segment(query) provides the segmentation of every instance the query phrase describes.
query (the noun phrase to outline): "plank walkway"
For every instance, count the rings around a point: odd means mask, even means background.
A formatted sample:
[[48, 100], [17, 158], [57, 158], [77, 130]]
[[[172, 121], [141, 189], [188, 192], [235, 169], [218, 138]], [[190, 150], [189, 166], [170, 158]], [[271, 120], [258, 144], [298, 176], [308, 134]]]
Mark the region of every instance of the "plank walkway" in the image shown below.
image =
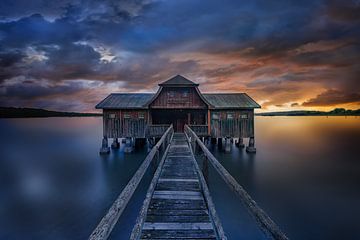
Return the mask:
[[199, 177], [196, 171], [196, 168], [191, 150], [183, 133], [175, 133], [172, 140], [167, 154], [161, 168], [160, 173], [148, 204], [145, 218], [141, 228], [140, 239], [216, 239], [216, 229], [210, 217], [209, 210], [204, 195]]

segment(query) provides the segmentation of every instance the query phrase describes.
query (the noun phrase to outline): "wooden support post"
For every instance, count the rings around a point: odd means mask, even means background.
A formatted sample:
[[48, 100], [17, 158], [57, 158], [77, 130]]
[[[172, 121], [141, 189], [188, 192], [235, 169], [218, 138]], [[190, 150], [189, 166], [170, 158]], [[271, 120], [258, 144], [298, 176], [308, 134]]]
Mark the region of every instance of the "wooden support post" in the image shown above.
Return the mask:
[[227, 153], [231, 151], [231, 141], [229, 137], [225, 138], [225, 152], [227, 152]]
[[111, 147], [112, 149], [116, 149], [120, 148], [120, 144], [118, 140], [118, 138], [114, 138], [113, 141], [112, 145], [111, 143]]
[[242, 148], [246, 145], [243, 143], [243, 138], [241, 137], [239, 137], [237, 143], [236, 141], [236, 146], [240, 148]]
[[102, 147], [100, 149], [100, 154], [109, 154], [110, 152], [110, 148], [108, 146], [108, 140], [106, 136], [104, 136], [102, 142]]
[[126, 140], [124, 151], [125, 153], [129, 153], [133, 152], [134, 148], [132, 139], [131, 137], [127, 137]]
[[249, 153], [256, 153], [255, 142], [255, 141], [254, 137], [250, 137], [249, 139], [249, 143], [247, 147], [246, 146], [246, 151]]
[[220, 149], [222, 149], [222, 138], [218, 138], [218, 142], [217, 142], [219, 150]]
[[208, 110], [207, 113], [207, 119], [208, 133], [209, 137], [211, 134], [211, 117], [210, 110]]

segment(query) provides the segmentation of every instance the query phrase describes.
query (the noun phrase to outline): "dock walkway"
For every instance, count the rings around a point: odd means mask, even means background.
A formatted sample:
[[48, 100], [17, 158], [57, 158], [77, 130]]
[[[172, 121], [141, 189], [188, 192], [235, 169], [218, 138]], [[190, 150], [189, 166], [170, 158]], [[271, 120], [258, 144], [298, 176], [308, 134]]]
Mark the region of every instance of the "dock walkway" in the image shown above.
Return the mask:
[[169, 150], [161, 167], [159, 178], [158, 178], [150, 201], [148, 205], [145, 220], [141, 228], [140, 239], [170, 239], [183, 238], [198, 239], [216, 239], [216, 234], [215, 227], [211, 220], [208, 207], [206, 203], [204, 195], [191, 150], [188, 144], [184, 133], [175, 133], [169, 147]]
[[150, 165], [157, 166], [155, 173], [147, 191], [145, 199], [131, 234], [130, 240], [147, 239], [219, 239], [223, 240], [227, 239], [223, 230], [220, 219], [217, 215], [207, 184], [195, 158], [194, 151], [203, 158], [203, 171], [207, 171], [208, 162], [248, 210], [255, 220], [267, 239], [288, 240], [287, 236], [283, 233], [275, 223], [259, 206], [212, 154], [191, 128], [186, 125], [183, 133], [175, 133], [172, 124], [148, 154], [136, 172], [89, 237], [90, 240], [105, 240], [109, 238], [112, 231]]

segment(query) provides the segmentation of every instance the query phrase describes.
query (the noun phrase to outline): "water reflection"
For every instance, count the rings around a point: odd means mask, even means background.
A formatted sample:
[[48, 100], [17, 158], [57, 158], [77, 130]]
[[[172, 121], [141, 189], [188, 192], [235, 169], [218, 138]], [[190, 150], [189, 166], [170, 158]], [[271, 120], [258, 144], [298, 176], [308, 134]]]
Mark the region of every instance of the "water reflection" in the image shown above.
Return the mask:
[[[359, 158], [360, 150], [358, 146], [360, 138], [360, 118], [328, 117], [257, 117], [256, 122], [256, 142], [258, 151], [256, 155], [250, 155], [233, 146], [231, 154], [226, 154], [215, 147], [209, 147], [214, 154], [226, 168], [274, 220], [291, 239], [360, 239], [360, 230], [356, 217], [360, 212], [360, 208], [357, 203], [360, 199], [360, 192], [357, 187], [360, 180], [360, 163]], [[220, 213], [223, 203], [219, 199], [216, 206]], [[224, 226], [232, 225], [232, 220], [225, 220]], [[233, 228], [236, 235], [242, 229]], [[218, 195], [215, 190], [214, 199]]]
[[[147, 149], [138, 150], [132, 154], [124, 154], [123, 149], [115, 150], [108, 156], [99, 156], [98, 151], [101, 143], [102, 125], [100, 118], [50, 118], [46, 119], [30, 119], [0, 120], [0, 239], [86, 239], [90, 233], [132, 176], [146, 155]], [[234, 146], [229, 154], [219, 151], [216, 145], [209, 145], [210, 149], [225, 167], [273, 219], [291, 239], [360, 239], [360, 230], [357, 218], [360, 214], [360, 192], [358, 186], [360, 179], [359, 143], [360, 137], [360, 118], [324, 117], [256, 117], [256, 146], [258, 151], [256, 155], [249, 155], [245, 151]], [[263, 237], [261, 233], [245, 210], [209, 164], [208, 169], [209, 188], [229, 239], [259, 239]], [[147, 173], [144, 180], [114, 231], [112, 238], [126, 239], [129, 235], [145, 195], [152, 173]]]

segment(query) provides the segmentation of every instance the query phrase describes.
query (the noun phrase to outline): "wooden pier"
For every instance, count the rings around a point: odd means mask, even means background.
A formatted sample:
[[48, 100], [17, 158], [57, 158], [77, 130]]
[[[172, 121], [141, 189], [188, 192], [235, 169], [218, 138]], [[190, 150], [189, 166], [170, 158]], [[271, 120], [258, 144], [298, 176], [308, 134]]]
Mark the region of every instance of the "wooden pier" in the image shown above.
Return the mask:
[[158, 167], [157, 173], [153, 179], [152, 186], [149, 190], [140, 215], [133, 231], [131, 239], [181, 239], [185, 238], [196, 239], [225, 239], [220, 222], [212, 219], [218, 219], [216, 215], [215, 208], [209, 210], [213, 205], [210, 195], [203, 192], [209, 192], [203, 178], [202, 174], [196, 166], [197, 165], [184, 133], [175, 133], [171, 142], [167, 153]]
[[194, 151], [201, 151], [207, 164], [209, 161], [223, 179], [226, 184], [235, 194], [247, 208], [260, 228], [268, 239], [287, 240], [286, 236], [271, 219], [256, 203], [217, 160], [209, 151], [193, 130], [186, 125], [183, 133], [174, 133], [172, 125], [167, 129], [158, 142], [152, 149], [139, 168], [107, 213], [92, 233], [89, 239], [95, 240], [108, 238], [118, 219], [135, 191], [148, 167], [151, 163], [158, 162], [157, 167], [149, 187], [142, 207], [132, 232], [130, 239], [227, 239], [218, 216], [204, 177], [196, 161]]

